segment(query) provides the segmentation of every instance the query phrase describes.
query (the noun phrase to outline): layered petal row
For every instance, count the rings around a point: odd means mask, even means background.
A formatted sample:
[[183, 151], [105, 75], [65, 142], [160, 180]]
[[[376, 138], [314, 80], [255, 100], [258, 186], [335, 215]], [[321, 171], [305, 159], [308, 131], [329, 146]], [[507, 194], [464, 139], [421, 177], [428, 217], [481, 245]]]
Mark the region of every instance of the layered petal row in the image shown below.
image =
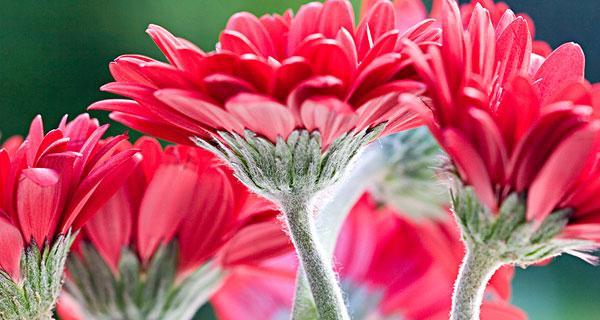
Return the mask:
[[125, 96], [131, 100], [106, 100], [95, 103], [89, 108], [112, 111], [111, 118], [137, 130], [179, 143], [190, 144], [189, 137], [194, 136], [206, 138], [218, 131], [234, 132], [239, 134], [248, 129], [274, 142], [277, 137], [287, 138], [293, 130], [301, 129], [320, 132], [325, 149], [335, 138], [353, 130], [358, 131], [386, 123], [386, 134], [414, 127], [420, 123], [414, 113], [399, 102], [398, 96], [403, 93], [420, 94], [425, 88], [418, 81], [410, 60], [405, 53], [404, 40], [408, 39], [421, 46], [426, 47], [439, 40], [439, 29], [433, 26], [433, 20], [416, 21], [410, 28], [396, 29], [399, 22], [392, 3], [382, 0], [377, 1], [366, 11], [356, 26], [351, 3], [346, 0], [329, 0], [324, 3], [310, 3], [301, 7], [295, 16], [290, 10], [281, 15], [266, 15], [259, 18], [249, 13], [239, 13], [231, 17], [214, 51], [204, 52], [186, 40], [176, 37], [159, 26], [151, 25], [147, 32], [165, 55], [168, 63], [137, 55], [123, 55], [109, 65], [115, 82], [103, 86], [102, 90]]

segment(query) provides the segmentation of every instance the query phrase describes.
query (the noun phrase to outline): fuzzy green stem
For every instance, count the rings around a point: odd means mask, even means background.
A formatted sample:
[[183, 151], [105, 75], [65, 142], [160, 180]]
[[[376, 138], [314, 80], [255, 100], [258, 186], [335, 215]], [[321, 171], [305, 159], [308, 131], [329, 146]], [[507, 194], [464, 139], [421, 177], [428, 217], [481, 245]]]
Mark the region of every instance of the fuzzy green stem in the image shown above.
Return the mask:
[[289, 232], [291, 238], [299, 258], [302, 268], [305, 270], [312, 295], [314, 299], [319, 319], [328, 320], [350, 320], [349, 316], [345, 306], [341, 290], [338, 284], [337, 279], [332, 267], [331, 258], [328, 258], [323, 249], [317, 240], [315, 224], [312, 210], [309, 209], [312, 199], [311, 195], [296, 194], [281, 197], [280, 203]]
[[452, 301], [451, 320], [479, 320], [480, 309], [482, 304], [485, 290], [488, 283], [493, 274], [500, 268], [502, 263], [487, 249], [475, 245], [468, 249], [459, 271], [458, 277], [455, 283], [454, 292]]
[[[318, 237], [324, 249], [327, 258], [332, 259], [336, 241], [343, 224], [351, 209], [369, 186], [382, 177], [385, 172], [386, 154], [378, 145], [377, 147], [368, 149], [361, 157], [355, 168], [351, 170], [347, 178], [342, 181], [331, 200], [327, 202], [318, 214], [316, 222]], [[316, 315], [315, 304], [310, 293], [310, 289], [303, 269], [299, 268], [297, 277], [292, 319], [297, 320], [309, 320], [314, 319]]]

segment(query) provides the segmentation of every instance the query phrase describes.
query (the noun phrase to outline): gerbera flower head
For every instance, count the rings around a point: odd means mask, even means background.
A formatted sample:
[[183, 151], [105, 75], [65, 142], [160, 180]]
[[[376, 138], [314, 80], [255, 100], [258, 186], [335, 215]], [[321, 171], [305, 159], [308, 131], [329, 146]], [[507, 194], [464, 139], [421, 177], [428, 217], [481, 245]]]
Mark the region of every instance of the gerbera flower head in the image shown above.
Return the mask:
[[[154, 311], [162, 317], [172, 316], [183, 319], [190, 317], [219, 284], [224, 270], [241, 265], [251, 264], [276, 255], [289, 248], [289, 243], [280, 226], [273, 222], [277, 212], [272, 204], [251, 194], [213, 154], [200, 148], [188, 146], [169, 146], [163, 149], [157, 140], [143, 137], [132, 146], [140, 150], [145, 158], [121, 189], [108, 201], [83, 229], [75, 248], [76, 253], [68, 262], [67, 300], [71, 299], [89, 317], [112, 315], [126, 316], [134, 310], [148, 316]], [[231, 242], [241, 238], [256, 244], [252, 246], [238, 244], [237, 255], [223, 259], [216, 254]], [[86, 283], [113, 282], [114, 286], [97, 287]], [[140, 288], [148, 298], [141, 301], [135, 299]], [[108, 299], [105, 290], [111, 290]], [[172, 299], [178, 300], [174, 305]]]
[[178, 38], [159, 26], [152, 25], [146, 30], [168, 59], [168, 64], [137, 55], [123, 55], [109, 65], [115, 82], [105, 85], [103, 90], [126, 96], [133, 100], [107, 100], [96, 103], [90, 108], [113, 111], [112, 118], [136, 129], [178, 142], [190, 143], [189, 136], [205, 137], [218, 131], [233, 132], [242, 135], [246, 128], [275, 143], [278, 136], [286, 140], [293, 130], [319, 131], [323, 145], [326, 149], [335, 139], [352, 130], [359, 131], [386, 123], [385, 132], [389, 133], [413, 127], [418, 124], [413, 114], [398, 104], [397, 95], [403, 92], [419, 93], [424, 89], [416, 80], [409, 61], [403, 53], [402, 38], [425, 44], [437, 40], [439, 32], [431, 26], [433, 21], [415, 21], [416, 25], [402, 33], [394, 28], [397, 20], [391, 3], [380, 0], [367, 12], [356, 26], [351, 3], [345, 0], [329, 0], [324, 3], [310, 3], [301, 7], [295, 16], [288, 10], [282, 15], [265, 15], [259, 18], [246, 12], [236, 14], [230, 18], [214, 51], [204, 52], [186, 40]]
[[[101, 139], [109, 126], [99, 126], [98, 121], [84, 113], [68, 123], [65, 116], [57, 129], [44, 133], [42, 120], [39, 116], [34, 119], [26, 139], [10, 138], [0, 151], [0, 239], [0, 282], [4, 282], [2, 294], [16, 304], [14, 308], [0, 310], [4, 316], [11, 317], [25, 314], [34, 318], [51, 311], [60, 289], [65, 258], [72, 241], [72, 235], [78, 231], [122, 185], [141, 159], [140, 153], [133, 149], [119, 147], [128, 137], [124, 135]], [[27, 297], [35, 292], [35, 303]], [[37, 277], [46, 277], [42, 286]], [[37, 272], [33, 278], [31, 272]], [[13, 281], [9, 286], [6, 281]]]
[[[573, 43], [564, 44], [555, 50], [546, 58], [532, 54], [532, 38], [526, 20], [506, 11], [495, 28], [488, 11], [478, 4], [474, 7], [467, 28], [463, 27], [458, 7], [453, 1], [445, 1], [447, 14], [443, 16], [443, 39], [441, 48], [431, 48], [424, 52], [414, 47], [413, 56], [420, 74], [429, 87], [428, 92], [430, 99], [423, 99], [424, 115], [431, 131], [451, 158], [461, 183], [471, 187], [486, 210], [495, 215], [499, 212], [521, 212], [525, 220], [532, 223], [533, 240], [538, 241], [545, 237], [552, 238], [563, 229], [561, 224], [569, 220], [564, 213], [558, 214], [559, 209], [566, 209], [562, 204], [571, 194], [578, 178], [596, 155], [598, 135], [600, 123], [597, 119], [598, 106], [593, 100], [595, 89], [584, 78], [584, 56], [580, 47]], [[519, 201], [506, 201], [511, 197], [518, 197]], [[553, 255], [562, 250], [550, 250]]]

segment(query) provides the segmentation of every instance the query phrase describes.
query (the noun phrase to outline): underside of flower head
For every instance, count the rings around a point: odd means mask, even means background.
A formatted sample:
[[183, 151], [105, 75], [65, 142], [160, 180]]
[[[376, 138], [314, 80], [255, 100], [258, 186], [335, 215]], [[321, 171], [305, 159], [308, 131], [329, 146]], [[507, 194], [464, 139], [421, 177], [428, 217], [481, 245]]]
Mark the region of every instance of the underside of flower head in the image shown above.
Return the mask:
[[[277, 212], [271, 203], [250, 194], [233, 176], [230, 170], [209, 152], [198, 148], [185, 146], [168, 146], [164, 151], [157, 140], [143, 136], [132, 147], [139, 149], [144, 159], [122, 188], [106, 203], [84, 228], [75, 248], [75, 254], [68, 262], [69, 277], [67, 283], [67, 291], [72, 302], [82, 307], [86, 316], [116, 319], [145, 318], [188, 319], [199, 306], [203, 304], [220, 284], [227, 269], [240, 265], [251, 264], [289, 250], [289, 243], [280, 226], [274, 223]], [[260, 242], [251, 248], [240, 248], [239, 244], [229, 244], [232, 240]], [[93, 283], [108, 283], [100, 288]], [[137, 298], [140, 293], [144, 299]]]
[[[489, 11], [478, 5], [474, 6], [468, 23], [464, 26], [457, 6], [451, 1], [445, 1], [445, 7], [448, 12], [442, 19], [443, 39], [441, 48], [431, 47], [425, 52], [408, 43], [417, 70], [429, 87], [427, 94], [432, 100], [422, 100], [432, 113], [423, 113], [429, 128], [449, 155], [461, 184], [470, 186], [493, 219], [510, 196], [517, 193], [519, 201], [526, 204], [525, 222], [531, 221], [535, 229], [556, 218], [573, 191], [575, 183], [596, 156], [600, 123], [597, 119], [598, 105], [593, 100], [595, 88], [584, 80], [584, 56], [579, 46], [570, 42], [563, 45], [544, 58], [532, 54], [532, 37], [526, 20], [506, 10], [497, 24], [491, 20]], [[559, 231], [552, 236], [561, 236]]]

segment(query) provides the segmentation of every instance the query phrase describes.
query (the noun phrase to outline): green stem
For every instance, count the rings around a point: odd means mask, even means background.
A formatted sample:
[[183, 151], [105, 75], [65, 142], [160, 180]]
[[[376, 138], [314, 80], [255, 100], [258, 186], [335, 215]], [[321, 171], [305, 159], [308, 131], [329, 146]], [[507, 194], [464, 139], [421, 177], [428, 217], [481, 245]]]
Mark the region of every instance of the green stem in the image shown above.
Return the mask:
[[[327, 259], [332, 259], [336, 241], [343, 224], [348, 214], [353, 206], [364, 193], [367, 188], [380, 178], [385, 172], [386, 155], [379, 145], [368, 149], [361, 156], [359, 161], [351, 171], [347, 178], [342, 181], [331, 200], [325, 204], [318, 214], [316, 222], [318, 238], [323, 246]], [[303, 268], [299, 268], [296, 283], [296, 289], [292, 319], [297, 320], [310, 320], [316, 318], [316, 311], [315, 304], [310, 293], [308, 281], [304, 272]]]
[[485, 290], [490, 279], [493, 275], [501, 266], [501, 262], [486, 249], [476, 245], [468, 249], [465, 257], [460, 268], [459, 274], [455, 284], [454, 292], [452, 301], [451, 320], [479, 320], [480, 309], [482, 304]]
[[310, 290], [314, 299], [319, 319], [330, 320], [350, 320], [331, 262], [332, 260], [325, 252], [317, 239], [316, 230], [313, 213], [309, 208], [312, 196], [308, 195], [295, 194], [281, 197], [280, 204], [289, 230], [290, 236], [295, 247], [302, 267], [306, 272]]

